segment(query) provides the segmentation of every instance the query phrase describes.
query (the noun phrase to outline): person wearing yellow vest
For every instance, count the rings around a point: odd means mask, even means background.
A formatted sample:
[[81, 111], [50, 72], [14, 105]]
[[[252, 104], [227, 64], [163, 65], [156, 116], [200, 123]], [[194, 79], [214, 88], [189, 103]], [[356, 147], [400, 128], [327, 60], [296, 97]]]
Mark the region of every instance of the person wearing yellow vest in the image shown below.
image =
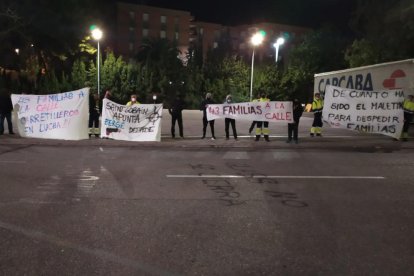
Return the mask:
[[137, 105], [141, 104], [137, 101], [137, 95], [133, 94], [132, 96], [131, 94], [131, 100], [125, 105], [128, 106]]
[[403, 104], [404, 114], [404, 123], [403, 128], [402, 139], [403, 141], [407, 141], [408, 139], [408, 131], [410, 124], [413, 119], [414, 115], [414, 99], [413, 95], [409, 95], [407, 99], [405, 100]]
[[[257, 121], [256, 136], [255, 141], [259, 141], [262, 134], [267, 142], [269, 142], [269, 131], [268, 126], [269, 122], [265, 121]], [[261, 93], [260, 98], [256, 101], [259, 102], [268, 102], [271, 100], [263, 93]]]
[[320, 93], [315, 93], [314, 98], [312, 105], [312, 110], [314, 114], [314, 118], [310, 134], [311, 138], [312, 137], [316, 134], [316, 136], [321, 136], [322, 126], [323, 126], [322, 117], [322, 112], [324, 103], [320, 96]]

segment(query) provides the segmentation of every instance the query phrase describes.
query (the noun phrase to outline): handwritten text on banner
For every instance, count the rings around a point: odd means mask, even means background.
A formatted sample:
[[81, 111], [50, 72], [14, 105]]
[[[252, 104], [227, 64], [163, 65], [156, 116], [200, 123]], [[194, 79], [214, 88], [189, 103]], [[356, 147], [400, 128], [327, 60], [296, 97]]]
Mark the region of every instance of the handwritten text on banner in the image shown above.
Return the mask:
[[251, 102], [228, 104], [215, 104], [207, 106], [207, 118], [209, 121], [221, 118], [231, 118], [239, 120], [258, 121], [280, 122], [289, 123], [293, 122], [292, 106], [292, 102], [286, 101], [271, 101], [269, 102]]
[[366, 91], [345, 89], [340, 87], [330, 86], [326, 86], [325, 101], [323, 111], [323, 118], [331, 127], [348, 129], [362, 132], [382, 134], [396, 138], [399, 138], [402, 130], [404, 117], [403, 111], [404, 91], [399, 90]]
[[163, 104], [143, 104], [128, 106], [118, 104], [107, 99], [103, 99], [103, 104], [101, 136], [117, 140], [136, 141], [160, 141], [161, 137], [161, 121], [163, 108]]
[[88, 139], [88, 133], [87, 123], [88, 119], [88, 110], [89, 88], [85, 88], [79, 90], [56, 94], [42, 95], [25, 95], [13, 94], [12, 97], [13, 106], [18, 118], [18, 126], [19, 134], [23, 137], [54, 139], [73, 140]]

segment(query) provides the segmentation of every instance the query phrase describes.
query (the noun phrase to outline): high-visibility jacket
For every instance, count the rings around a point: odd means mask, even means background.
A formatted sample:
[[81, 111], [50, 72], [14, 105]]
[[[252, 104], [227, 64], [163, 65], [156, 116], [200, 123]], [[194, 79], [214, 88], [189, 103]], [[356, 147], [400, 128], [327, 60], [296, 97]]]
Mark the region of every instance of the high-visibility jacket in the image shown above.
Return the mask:
[[413, 102], [409, 100], [405, 100], [403, 105], [404, 111], [405, 112], [412, 114], [414, 114], [414, 102]]
[[268, 102], [271, 100], [267, 98], [261, 98], [263, 97], [260, 98], [256, 101], [261, 102]]
[[133, 101], [129, 101], [126, 105], [127, 106], [131, 106], [135, 104], [138, 105], [141, 104], [137, 101], [134, 103], [131, 102]]
[[405, 121], [406, 120], [411, 121], [414, 116], [414, 102], [409, 100], [405, 100], [403, 104], [404, 114]]
[[322, 111], [324, 103], [322, 99], [314, 99], [313, 103], [312, 104], [312, 111], [315, 113], [322, 113]]

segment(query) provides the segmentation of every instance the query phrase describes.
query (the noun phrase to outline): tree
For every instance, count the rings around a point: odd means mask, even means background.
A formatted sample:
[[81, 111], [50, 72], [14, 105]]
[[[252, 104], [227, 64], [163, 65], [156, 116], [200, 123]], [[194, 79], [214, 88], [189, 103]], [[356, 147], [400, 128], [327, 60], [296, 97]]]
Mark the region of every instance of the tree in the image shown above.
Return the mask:
[[357, 8], [351, 20], [351, 25], [357, 36], [355, 40], [348, 49], [345, 57], [348, 64], [352, 67], [410, 58], [414, 55], [414, 0], [391, 0], [365, 1], [359, 0]]

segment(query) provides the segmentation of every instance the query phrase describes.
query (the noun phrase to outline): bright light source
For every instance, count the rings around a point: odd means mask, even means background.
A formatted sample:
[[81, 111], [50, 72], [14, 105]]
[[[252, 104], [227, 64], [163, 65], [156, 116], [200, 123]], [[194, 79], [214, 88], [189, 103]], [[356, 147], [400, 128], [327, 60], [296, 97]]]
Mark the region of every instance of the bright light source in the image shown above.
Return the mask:
[[276, 48], [281, 45], [284, 44], [285, 40], [283, 37], [279, 37], [276, 42], [275, 44], [274, 42], [273, 46]]
[[154, 101], [158, 98], [157, 97], [156, 95], [153, 95], [153, 99]]
[[20, 48], [16, 48], [15, 51], [18, 56], [20, 51], [19, 49]]
[[103, 34], [103, 33], [100, 29], [96, 27], [96, 28], [93, 29], [91, 33], [92, 33], [92, 37], [96, 40], [100, 40], [102, 38]]
[[254, 34], [251, 39], [251, 43], [255, 46], [256, 46], [260, 45], [263, 41], [264, 40], [264, 36], [263, 33], [259, 32], [255, 34]]

